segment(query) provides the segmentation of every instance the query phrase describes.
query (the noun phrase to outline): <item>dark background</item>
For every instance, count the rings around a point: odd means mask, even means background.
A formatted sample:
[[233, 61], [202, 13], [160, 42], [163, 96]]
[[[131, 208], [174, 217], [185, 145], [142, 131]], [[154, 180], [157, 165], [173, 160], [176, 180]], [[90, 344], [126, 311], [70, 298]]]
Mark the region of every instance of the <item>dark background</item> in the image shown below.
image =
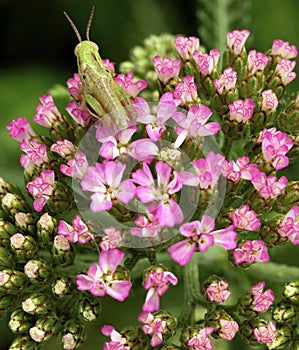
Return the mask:
[[[11, 181], [22, 185], [22, 170], [19, 165], [19, 144], [8, 137], [6, 126], [10, 120], [21, 116], [32, 120], [39, 97], [44, 94], [56, 83], [65, 84], [66, 80], [76, 71], [76, 62], [74, 54], [77, 38], [63, 15], [63, 10], [69, 13], [84, 38], [86, 25], [92, 5], [96, 5], [96, 11], [90, 34], [91, 39], [99, 45], [101, 56], [118, 63], [126, 59], [131, 47], [142, 44], [145, 37], [151, 34], [169, 32], [173, 34], [196, 35], [200, 37], [198, 30], [199, 24], [196, 19], [197, 4], [196, 0], [159, 0], [114, 0], [104, 1], [78, 0], [26, 1], [0, 0], [0, 133], [0, 175]], [[274, 1], [270, 0], [252, 0], [251, 23], [247, 28], [251, 30], [253, 39], [248, 43], [249, 49], [254, 48], [260, 51], [265, 51], [271, 48], [273, 40], [279, 38], [299, 46], [299, 24], [298, 20], [299, 2], [295, 0]], [[136, 316], [126, 314], [131, 308], [111, 300], [103, 310], [104, 317], [110, 324], [123, 318], [131, 322]], [[7, 319], [0, 322], [0, 350], [8, 349], [6, 343], [11, 336], [6, 325]], [[89, 345], [82, 346], [85, 349], [102, 349], [98, 339], [99, 325], [95, 323], [93, 331], [96, 337], [89, 340]], [[142, 305], [144, 294], [136, 294], [136, 299], [128, 301], [133, 310]], [[182, 295], [170, 293], [166, 298], [174, 300], [181, 300]], [[298, 79], [289, 86], [293, 89], [298, 88]], [[228, 343], [221, 343], [221, 350], [229, 349]], [[55, 343], [47, 349], [57, 349], [60, 347]], [[278, 258], [283, 260], [283, 250], [280, 251]], [[295, 252], [292, 246], [288, 252]], [[210, 0], [216, 4], [218, 0]]]

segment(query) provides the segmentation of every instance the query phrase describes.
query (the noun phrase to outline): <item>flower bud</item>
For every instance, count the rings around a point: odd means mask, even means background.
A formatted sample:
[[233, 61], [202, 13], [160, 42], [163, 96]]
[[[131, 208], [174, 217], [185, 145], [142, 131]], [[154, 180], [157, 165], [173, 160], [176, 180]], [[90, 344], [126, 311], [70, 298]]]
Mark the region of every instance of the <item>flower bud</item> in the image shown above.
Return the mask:
[[74, 349], [84, 342], [86, 338], [86, 332], [85, 328], [74, 320], [69, 320], [64, 324], [62, 332], [62, 340], [63, 348], [67, 350], [71, 350]]
[[214, 328], [214, 332], [213, 332], [212, 336], [216, 338], [220, 338], [231, 341], [235, 336], [239, 328], [238, 323], [234, 321], [232, 317], [222, 309], [218, 309], [213, 311], [208, 312], [205, 316], [206, 324], [208, 324]]
[[13, 254], [8, 250], [8, 249], [1, 246], [0, 247], [0, 269], [4, 268], [13, 267], [15, 262]]
[[66, 237], [65, 237], [61, 235], [57, 235], [54, 239], [54, 243], [52, 245], [51, 249], [51, 253], [53, 261], [54, 264], [62, 266], [68, 266], [72, 264], [75, 256], [74, 246], [70, 244]]
[[7, 221], [4, 221], [0, 219], [0, 246], [3, 247], [10, 247], [10, 237], [14, 234], [18, 232], [18, 229], [11, 223]]
[[73, 290], [75, 289], [75, 285], [74, 281], [70, 278], [62, 277], [58, 277], [52, 284], [52, 292], [55, 296], [59, 297], [63, 297], [72, 294]]
[[0, 273], [0, 293], [16, 294], [20, 293], [20, 290], [27, 286], [29, 282], [27, 276], [22, 272], [17, 270], [7, 269], [3, 269]]
[[92, 321], [96, 319], [99, 316], [100, 312], [101, 306], [100, 302], [98, 298], [94, 298], [90, 297], [83, 297], [78, 301], [76, 309], [78, 316], [85, 321]]
[[269, 345], [274, 340], [276, 327], [272, 321], [269, 322], [262, 319], [255, 318], [255, 319], [248, 320], [243, 322], [243, 323], [240, 327], [240, 331], [244, 338], [252, 345], [256, 345], [260, 342], [266, 343]]
[[9, 350], [36, 350], [37, 348], [37, 343], [34, 341], [32, 339], [29, 335], [25, 334], [27, 335], [21, 335], [15, 338], [9, 348]]
[[54, 234], [56, 226], [56, 222], [55, 218], [54, 218], [47, 213], [44, 213], [39, 219], [37, 223], [37, 233], [38, 239], [40, 243], [43, 247], [49, 245], [53, 242]]
[[22, 309], [18, 309], [13, 311], [10, 317], [9, 326], [9, 327], [13, 333], [23, 333], [30, 329], [33, 325], [34, 323], [34, 317], [24, 312]]
[[27, 206], [26, 202], [18, 195], [16, 194], [8, 193], [2, 197], [2, 206], [7, 212], [11, 217], [15, 217], [16, 213], [21, 212], [26, 212], [30, 209]]
[[73, 194], [71, 189], [65, 184], [59, 181], [55, 181], [55, 185], [52, 193], [51, 196], [46, 204], [49, 211], [49, 212], [55, 216], [55, 214], [62, 214], [67, 213], [74, 207], [75, 203], [73, 199]]
[[275, 321], [279, 323], [283, 323], [288, 322], [292, 320], [296, 317], [297, 313], [296, 308], [291, 302], [285, 300], [281, 300], [276, 306], [273, 311], [273, 317]]
[[52, 270], [48, 263], [42, 260], [29, 260], [24, 267], [24, 271], [25, 273], [28, 277], [30, 279], [31, 283], [39, 285], [42, 282], [44, 282], [51, 276]]
[[140, 350], [147, 349], [148, 345], [148, 340], [146, 336], [143, 332], [141, 328], [137, 326], [131, 326], [124, 328], [121, 332], [121, 333], [126, 339], [126, 344], [128, 344], [129, 349], [136, 350]]
[[0, 198], [2, 198], [5, 194], [10, 193], [20, 193], [20, 190], [16, 187], [18, 186], [12, 185], [5, 180], [1, 177], [0, 178]]
[[225, 281], [219, 277], [215, 275], [212, 275], [203, 283], [201, 289], [207, 300], [214, 302], [221, 303], [229, 299], [232, 293], [228, 290], [229, 284]]
[[17, 227], [21, 229], [23, 231], [31, 235], [35, 235], [36, 233], [36, 221], [33, 216], [32, 214], [28, 213], [18, 212], [20, 213], [16, 213], [15, 218], [15, 222]]
[[297, 304], [299, 304], [299, 280], [293, 280], [295, 281], [291, 281], [286, 284], [283, 291], [283, 295], [291, 302]]
[[8, 311], [14, 306], [16, 301], [13, 295], [4, 294], [3, 296], [1, 293], [0, 298], [0, 319], [2, 313], [6, 313]]
[[[214, 328], [210, 326], [205, 327], [203, 326], [198, 325], [194, 326], [191, 326], [182, 331], [180, 338], [181, 343], [187, 348], [191, 347], [192, 349], [194, 344], [198, 344], [206, 347], [206, 349], [213, 349], [213, 345], [211, 340], [209, 337], [209, 335], [214, 332]], [[194, 349], [196, 348], [195, 346]]]
[[279, 196], [275, 202], [274, 206], [274, 210], [280, 213], [285, 213], [289, 211], [292, 207], [298, 205], [299, 199], [299, 185], [298, 181], [290, 181], [286, 186], [284, 189], [283, 193]]
[[290, 345], [292, 338], [292, 329], [290, 326], [286, 325], [280, 325], [276, 327], [275, 338], [271, 344], [268, 344], [268, 348], [271, 349], [284, 349], [289, 345]]
[[22, 302], [22, 309], [26, 312], [33, 315], [42, 315], [46, 314], [53, 309], [53, 304], [51, 300], [46, 294], [38, 293], [34, 293], [28, 298]]
[[31, 338], [37, 342], [42, 342], [47, 340], [57, 335], [60, 329], [60, 321], [53, 315], [47, 315], [37, 320], [34, 327], [30, 328], [29, 333]]
[[259, 230], [259, 235], [264, 242], [269, 246], [277, 246], [282, 245], [288, 242], [288, 238], [287, 237], [283, 237], [279, 232], [279, 227], [284, 217], [285, 216], [279, 215], [269, 220], [267, 220], [267, 224], [266, 225], [262, 225], [260, 231]]
[[38, 245], [36, 241], [36, 239], [31, 236], [24, 235], [20, 233], [15, 233], [10, 239], [11, 244], [11, 248], [16, 257], [16, 259], [21, 260], [25, 260], [32, 259], [37, 254], [38, 250]]

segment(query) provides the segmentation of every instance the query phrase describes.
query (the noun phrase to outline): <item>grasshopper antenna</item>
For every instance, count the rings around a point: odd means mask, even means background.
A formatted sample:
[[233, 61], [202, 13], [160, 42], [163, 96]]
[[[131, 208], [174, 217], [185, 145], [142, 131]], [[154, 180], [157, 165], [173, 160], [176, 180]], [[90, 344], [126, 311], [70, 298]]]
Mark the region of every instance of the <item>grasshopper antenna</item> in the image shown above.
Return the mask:
[[86, 38], [89, 42], [90, 41], [89, 37], [89, 33], [90, 29], [93, 19], [95, 10], [95, 6], [93, 6], [91, 12], [87, 25], [86, 30]]
[[70, 24], [76, 35], [80, 43], [81, 41], [82, 43], [82, 39], [80, 34], [77, 28], [67, 13], [65, 11], [63, 12], [65, 16]]

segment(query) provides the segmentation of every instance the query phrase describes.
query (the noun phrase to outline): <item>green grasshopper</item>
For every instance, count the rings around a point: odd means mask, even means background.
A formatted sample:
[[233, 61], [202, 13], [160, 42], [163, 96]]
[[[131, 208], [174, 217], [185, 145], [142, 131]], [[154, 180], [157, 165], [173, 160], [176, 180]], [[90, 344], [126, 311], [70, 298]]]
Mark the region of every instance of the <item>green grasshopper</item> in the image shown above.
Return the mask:
[[86, 33], [86, 40], [82, 41], [80, 34], [78, 30], [73, 22], [66, 12], [63, 12], [72, 27], [79, 41], [75, 49], [75, 54], [77, 58], [78, 71], [82, 85], [79, 92], [79, 99], [82, 103], [82, 107], [90, 113], [94, 118], [98, 119], [103, 118], [103, 124], [109, 126], [114, 125], [120, 129], [126, 128], [130, 120], [134, 118], [134, 113], [125, 107], [131, 105], [131, 100], [124, 90], [114, 81], [111, 73], [104, 64], [99, 54], [99, 49], [96, 43], [89, 40], [89, 32], [93, 17], [95, 8], [93, 7], [87, 24]]

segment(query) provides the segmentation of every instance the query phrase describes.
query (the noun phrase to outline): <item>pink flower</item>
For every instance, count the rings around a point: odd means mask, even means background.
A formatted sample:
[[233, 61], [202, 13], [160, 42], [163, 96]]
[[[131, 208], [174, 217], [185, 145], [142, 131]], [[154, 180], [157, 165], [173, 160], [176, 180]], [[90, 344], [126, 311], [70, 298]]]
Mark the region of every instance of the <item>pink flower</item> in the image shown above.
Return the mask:
[[[128, 296], [130, 291], [131, 285], [130, 280], [118, 280], [118, 274], [116, 271], [124, 256], [123, 252], [117, 249], [110, 249], [101, 251], [98, 264], [92, 264], [87, 271], [87, 275], [81, 274], [77, 275], [77, 286], [79, 290], [89, 290], [93, 295], [98, 296], [103, 296], [106, 294], [119, 301], [124, 301]], [[123, 277], [123, 272], [119, 274]]]
[[172, 195], [180, 190], [183, 184], [175, 171], [173, 174], [173, 179], [170, 180], [172, 168], [167, 164], [162, 162], [158, 162], [155, 167], [157, 175], [157, 183], [155, 180], [148, 165], [143, 162], [143, 169], [136, 170], [132, 175], [134, 182], [140, 185], [136, 190], [136, 195], [142, 203], [153, 203], [151, 210], [155, 210], [156, 216], [160, 225], [171, 227], [181, 223], [184, 219], [183, 214], [181, 209], [174, 199], [172, 199]]
[[34, 140], [29, 140], [24, 139], [21, 143], [19, 148], [27, 154], [22, 154], [20, 157], [20, 162], [21, 166], [25, 168], [27, 170], [40, 166], [46, 163], [48, 163], [49, 159], [47, 153], [47, 148], [45, 144], [41, 144]]
[[183, 60], [185, 61], [189, 60], [195, 51], [199, 49], [199, 38], [193, 36], [189, 37], [177, 36], [174, 40], [174, 44], [176, 48], [176, 49]]
[[210, 301], [214, 302], [221, 303], [229, 299], [231, 295], [231, 293], [228, 289], [229, 285], [229, 283], [223, 280], [219, 280], [221, 281], [211, 283], [206, 290], [206, 294]]
[[123, 337], [120, 333], [116, 331], [114, 327], [108, 325], [104, 325], [103, 327], [102, 325], [101, 331], [105, 336], [110, 337], [111, 341], [109, 342], [105, 342], [104, 345], [103, 350], [129, 350], [130, 348], [125, 337]]
[[238, 31], [240, 30], [235, 30], [232, 32], [227, 33], [227, 40], [228, 48], [232, 50], [233, 51], [235, 55], [239, 55], [241, 52], [249, 35], [250, 35], [250, 31], [245, 29], [245, 30]]
[[159, 80], [165, 85], [170, 81], [173, 80], [177, 80], [180, 70], [180, 61], [179, 59], [175, 59], [173, 60], [168, 57], [161, 58], [160, 56], [155, 56], [152, 60], [156, 72], [157, 72]]
[[279, 57], [284, 58], [288, 59], [297, 57], [298, 53], [297, 47], [294, 45], [290, 45], [289, 43], [279, 39], [277, 39], [273, 41], [272, 49], [271, 50], [271, 54], [275, 56], [281, 56]]
[[257, 164], [250, 164], [249, 162], [249, 158], [245, 156], [238, 158], [236, 162], [224, 160], [223, 163], [223, 175], [229, 180], [234, 181], [232, 182], [237, 182], [242, 178], [247, 180], [251, 180], [251, 179], [255, 174], [260, 172], [258, 168]]
[[75, 101], [71, 101], [65, 108], [66, 110], [70, 115], [76, 123], [83, 127], [89, 124], [91, 117], [91, 116], [87, 111], [83, 109], [79, 103]]
[[169, 284], [175, 285], [179, 282], [175, 275], [167, 270], [161, 266], [157, 266], [156, 268], [150, 268], [151, 271], [147, 273], [144, 282], [144, 288], [148, 291], [145, 302], [143, 305], [142, 310], [144, 312], [153, 312], [159, 310], [160, 306], [160, 296], [166, 293], [169, 287]]
[[254, 329], [254, 334], [258, 342], [260, 342], [266, 344], [272, 344], [274, 341], [276, 337], [276, 328], [275, 324], [271, 321], [270, 320], [267, 326], [260, 326]]
[[152, 347], [156, 347], [157, 346], [163, 342], [163, 334], [167, 329], [167, 325], [165, 320], [161, 320], [159, 317], [155, 317], [154, 315], [149, 312], [142, 312], [138, 317], [138, 321], [144, 323], [142, 327], [142, 329], [145, 334], [149, 334], [153, 336], [152, 337], [150, 343]]
[[293, 147], [293, 143], [292, 138], [288, 137], [286, 133], [280, 131], [273, 127], [274, 128], [268, 129], [264, 129], [261, 133], [258, 139], [258, 142], [262, 142], [262, 150], [264, 158], [268, 164], [271, 162], [276, 170], [279, 170], [289, 165], [288, 157], [285, 156], [288, 151]]
[[76, 216], [72, 221], [72, 226], [63, 220], [60, 221], [58, 227], [58, 234], [65, 236], [70, 242], [74, 243], [78, 242], [81, 244], [85, 244], [89, 242], [93, 237], [93, 236], [89, 231], [89, 229], [80, 216], [81, 215], [76, 215]]
[[33, 204], [34, 208], [37, 212], [41, 212], [47, 201], [49, 200], [52, 193], [54, 189], [55, 179], [54, 181], [55, 175], [55, 174], [53, 170], [45, 170], [40, 173], [40, 176], [35, 178], [32, 182], [29, 182], [26, 186], [28, 190], [32, 195], [35, 199]]
[[277, 98], [275, 93], [270, 89], [266, 90], [265, 89], [262, 93], [262, 101], [261, 110], [267, 112], [267, 111], [271, 111], [272, 112], [276, 110], [278, 106], [278, 98]]
[[288, 84], [296, 78], [296, 73], [292, 71], [295, 67], [296, 63], [295, 61], [291, 61], [287, 59], [283, 58], [278, 62], [274, 73], [280, 77], [283, 85], [287, 85]]
[[130, 71], [131, 72], [128, 72], [127, 76], [124, 74], [118, 74], [114, 79], [115, 82], [124, 89], [129, 96], [129, 97], [134, 98], [144, 89], [146, 88], [148, 84], [145, 80], [139, 80], [135, 82], [133, 81], [134, 79], [134, 73]]
[[87, 172], [82, 178], [81, 185], [83, 191], [95, 192], [91, 197], [90, 209], [94, 212], [98, 212], [110, 210], [113, 205], [112, 200], [117, 199], [122, 203], [127, 204], [135, 195], [135, 186], [131, 180], [125, 180], [120, 182], [126, 167], [126, 165], [120, 162], [109, 161], [104, 164], [96, 163], [95, 166], [89, 166]]
[[213, 188], [219, 179], [223, 168], [223, 163], [225, 159], [224, 157], [211, 151], [205, 158], [198, 159], [193, 161], [192, 163], [198, 176], [200, 188], [206, 189], [209, 187]]
[[51, 151], [54, 152], [67, 159], [74, 154], [75, 154], [76, 150], [76, 148], [72, 142], [66, 139], [64, 140], [59, 140], [55, 142], [57, 143], [52, 144], [50, 148]]
[[156, 211], [157, 211], [157, 208], [152, 208], [149, 205], [146, 209], [147, 216], [143, 215], [138, 216], [135, 220], [135, 224], [139, 227], [134, 227], [130, 229], [130, 231], [131, 235], [135, 236], [144, 237], [156, 237], [161, 230], [163, 229], [159, 223], [159, 222]]
[[223, 339], [230, 341], [234, 338], [239, 329], [238, 323], [236, 321], [232, 320], [220, 319], [220, 325], [221, 327], [219, 332], [219, 336]]
[[267, 262], [270, 260], [267, 247], [263, 241], [258, 240], [254, 240], [252, 241], [248, 240], [241, 243], [240, 247], [239, 247], [234, 250], [234, 259], [236, 264], [239, 265], [244, 263]]
[[257, 215], [253, 210], [249, 210], [249, 206], [248, 205], [244, 205], [232, 212], [232, 218], [233, 224], [236, 228], [253, 231], [257, 231], [259, 229], [260, 225], [260, 219], [258, 219]]
[[288, 237], [292, 242], [295, 245], [299, 244], [299, 206], [293, 206], [288, 212], [280, 225], [279, 230], [279, 234], [284, 237]]
[[151, 163], [153, 159], [159, 155], [159, 149], [155, 142], [150, 139], [139, 139], [135, 141], [134, 141], [129, 145], [128, 150], [128, 154], [133, 158], [141, 162], [150, 163]]
[[148, 135], [153, 142], [160, 140], [162, 134], [166, 129], [166, 123], [170, 118], [174, 118], [177, 113], [177, 107], [179, 104], [180, 100], [174, 99], [172, 93], [168, 92], [168, 93], [163, 94], [158, 103], [157, 107], [157, 111], [155, 114], [151, 114], [150, 106], [143, 98], [137, 97], [134, 101], [133, 105], [138, 114], [137, 119], [138, 123], [146, 124], [146, 130]]
[[214, 80], [214, 84], [219, 94], [222, 94], [224, 89], [226, 91], [234, 89], [237, 81], [237, 72], [235, 71], [230, 67], [227, 67], [220, 76], [218, 80]]
[[220, 56], [220, 50], [214, 49], [212, 49], [209, 54], [205, 53], [204, 54], [202, 53], [198, 50], [193, 53], [193, 57], [198, 65], [199, 72], [204, 75], [204, 76], [209, 75], [213, 72], [213, 70], [217, 68], [217, 66]]
[[248, 70], [253, 76], [257, 71], [263, 71], [264, 69], [268, 64], [270, 57], [269, 57], [265, 55], [261, 52], [257, 52], [256, 50], [251, 50], [248, 54], [248, 60], [247, 64]]
[[187, 345], [188, 347], [192, 347], [192, 349], [199, 350], [213, 350], [213, 345], [212, 341], [207, 337], [214, 332], [214, 327], [209, 326], [202, 329], [194, 336], [188, 341]]
[[114, 77], [115, 71], [115, 63], [111, 61], [108, 59], [102, 59], [103, 64], [105, 65], [108, 70], [110, 70], [111, 73]]
[[67, 163], [67, 165], [63, 164], [60, 165], [60, 170], [64, 175], [72, 177], [75, 179], [77, 179], [81, 180], [86, 173], [88, 168], [88, 164], [87, 159], [85, 153], [81, 152], [76, 152], [75, 157], [75, 158], [70, 159]]
[[261, 281], [252, 287], [252, 293], [254, 297], [253, 302], [253, 310], [254, 310], [261, 313], [267, 311], [269, 308], [273, 303], [275, 299], [274, 293], [271, 289], [267, 289], [263, 294], [263, 290], [265, 286], [265, 282]]
[[37, 114], [34, 117], [34, 121], [39, 124], [45, 127], [50, 128], [52, 127], [55, 122], [59, 121], [62, 117], [54, 102], [51, 94], [47, 94], [40, 97], [40, 102], [41, 100], [42, 105], [37, 105], [36, 110]]
[[186, 223], [180, 226], [180, 232], [182, 236], [187, 237], [187, 239], [174, 244], [167, 249], [173, 260], [180, 264], [182, 266], [186, 265], [191, 259], [197, 248], [201, 253], [209, 250], [207, 249], [215, 244], [221, 244], [225, 249], [230, 250], [235, 248], [236, 244], [235, 240], [237, 235], [232, 226], [220, 230], [214, 231], [215, 227], [215, 219], [204, 214], [201, 221], [194, 221]]
[[255, 103], [249, 98], [244, 99], [246, 100], [236, 100], [232, 103], [234, 104], [229, 104], [228, 106], [230, 110], [230, 120], [235, 120], [239, 123], [244, 123], [250, 119], [252, 118], [253, 112], [255, 105]]
[[73, 77], [68, 79], [67, 82], [68, 90], [70, 94], [73, 98], [78, 99], [79, 97], [79, 91], [82, 84], [80, 78], [79, 74], [78, 73], [74, 73]]
[[21, 142], [24, 140], [29, 140], [36, 136], [36, 134], [34, 131], [26, 118], [22, 118], [20, 117], [8, 123], [7, 128], [9, 132], [10, 137], [17, 141]]
[[251, 182], [255, 188], [260, 194], [263, 198], [277, 198], [282, 192], [285, 187], [288, 183], [286, 176], [282, 176], [277, 182], [277, 180], [276, 176], [269, 176], [267, 177], [265, 173], [261, 172], [257, 172], [251, 177]]
[[195, 103], [197, 100], [197, 86], [194, 80], [194, 76], [186, 76], [183, 78], [183, 82], [178, 82], [173, 92], [173, 94], [174, 98], [182, 100], [181, 101], [181, 105], [187, 105], [191, 103]]
[[180, 141], [176, 141], [175, 145], [177, 149], [187, 136], [194, 138], [198, 138], [204, 136], [215, 135], [221, 128], [218, 122], [211, 122], [207, 123], [208, 119], [212, 116], [212, 111], [208, 107], [203, 104], [198, 105], [200, 106], [191, 106], [187, 114], [187, 116], [183, 113], [177, 113], [173, 115], [173, 119], [177, 122], [178, 126], [175, 126], [175, 130], [178, 135], [185, 136], [179, 138]]
[[103, 229], [104, 234], [105, 232], [105, 236], [102, 237], [102, 241], [100, 242], [100, 246], [102, 250], [107, 250], [116, 248], [120, 245], [122, 241], [122, 237], [121, 233], [119, 229], [115, 227], [110, 227]]

